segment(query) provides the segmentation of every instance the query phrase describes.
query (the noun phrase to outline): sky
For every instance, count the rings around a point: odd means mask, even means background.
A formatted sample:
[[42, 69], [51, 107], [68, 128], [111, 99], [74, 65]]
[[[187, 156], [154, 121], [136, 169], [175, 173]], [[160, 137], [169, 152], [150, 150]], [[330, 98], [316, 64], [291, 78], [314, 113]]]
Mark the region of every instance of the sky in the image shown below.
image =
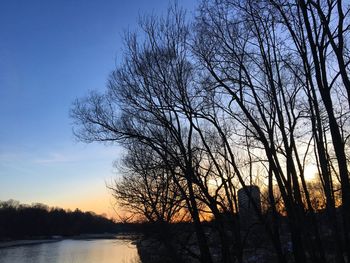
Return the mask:
[[[170, 3], [165, 0], [130, 0], [126, 1], [116, 0], [2, 0], [0, 4], [0, 201], [14, 199], [27, 204], [36, 202], [67, 209], [78, 209], [114, 216], [113, 205], [115, 201], [105, 186], [119, 175], [112, 162], [120, 160], [122, 150], [116, 146], [107, 146], [95, 143], [85, 144], [76, 140], [72, 132], [72, 120], [68, 115], [74, 99], [83, 97], [93, 90], [104, 91], [108, 76], [122, 59], [123, 35], [124, 31], [137, 29], [137, 22], [140, 15], [164, 13]], [[193, 13], [197, 0], [178, 0], [178, 4], [187, 9], [189, 14]]]

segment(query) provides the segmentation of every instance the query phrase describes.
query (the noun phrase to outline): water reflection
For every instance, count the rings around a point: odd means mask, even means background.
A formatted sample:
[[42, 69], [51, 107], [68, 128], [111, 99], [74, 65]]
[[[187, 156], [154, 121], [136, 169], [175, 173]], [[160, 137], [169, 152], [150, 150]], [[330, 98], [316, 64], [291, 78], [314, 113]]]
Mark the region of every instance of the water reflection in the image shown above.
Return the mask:
[[108, 240], [101, 239], [97, 240], [67, 240], [51, 243], [47, 243], [36, 245], [23, 246], [0, 249], [0, 263], [136, 263], [140, 262], [137, 252], [136, 246], [132, 244], [130, 240], [123, 240], [119, 239], [113, 240]]

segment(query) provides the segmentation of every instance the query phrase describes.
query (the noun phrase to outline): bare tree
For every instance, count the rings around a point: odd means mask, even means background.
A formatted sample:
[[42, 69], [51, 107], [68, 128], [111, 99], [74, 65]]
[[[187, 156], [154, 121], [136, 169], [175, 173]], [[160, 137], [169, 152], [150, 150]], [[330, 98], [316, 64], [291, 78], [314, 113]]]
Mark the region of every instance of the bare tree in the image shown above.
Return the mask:
[[[311, 202], [304, 174], [307, 155], [311, 153], [310, 144], [315, 135], [309, 127], [316, 127], [314, 116], [310, 117], [310, 106], [304, 98], [308, 98], [314, 103], [309, 91], [309, 81], [300, 80], [304, 73], [303, 65], [304, 61], [302, 56], [295, 52], [294, 45], [291, 37], [281, 25], [281, 18], [270, 2], [238, 1], [205, 1], [202, 6], [202, 12], [197, 21], [198, 38], [194, 48], [201, 65], [205, 66], [210, 75], [207, 79], [213, 83], [206, 86], [210, 89], [218, 90], [223, 96], [227, 96], [223, 109], [239, 126], [248, 131], [249, 136], [255, 139], [255, 148], [265, 150], [259, 153], [263, 162], [268, 163], [269, 177], [274, 176], [279, 187], [290, 221], [294, 252], [297, 261], [302, 262], [306, 261], [305, 250], [311, 251], [314, 261], [325, 261], [320, 235]], [[316, 237], [316, 247], [310, 246], [309, 234]], [[332, 134], [332, 129], [338, 130], [338, 123], [333, 123], [328, 119], [329, 126]], [[325, 161], [329, 160], [329, 154], [320, 148]], [[290, 2], [286, 1], [280, 5], [287, 8]], [[306, 209], [311, 214], [310, 221], [305, 213]], [[289, 16], [285, 19], [293, 23], [293, 17]], [[349, 176], [344, 172], [344, 181]], [[315, 111], [313, 106], [314, 113], [319, 114], [319, 108]], [[252, 147], [246, 144], [246, 151]], [[306, 46], [310, 41], [305, 38]], [[329, 179], [327, 185], [331, 184]], [[324, 124], [323, 120], [319, 123]]]
[[[121, 167], [119, 169], [122, 175], [121, 179], [116, 179], [113, 184], [109, 185], [113, 195], [118, 201], [119, 205], [127, 209], [133, 214], [137, 214], [147, 219], [148, 222], [165, 222], [169, 223], [179, 221], [186, 213], [184, 199], [176, 183], [174, 183], [168, 166], [165, 166], [161, 158], [157, 157], [156, 153], [144, 145], [136, 142], [128, 146], [128, 154], [123, 158]], [[183, 191], [186, 191], [186, 187], [182, 185]]]
[[[201, 262], [212, 262], [203, 227], [200, 221], [199, 211], [195, 193], [195, 185], [198, 178], [195, 172], [193, 154], [195, 150], [193, 146], [193, 126], [188, 122], [181, 106], [183, 100], [189, 100], [188, 88], [190, 88], [192, 67], [187, 58], [186, 40], [188, 32], [183, 13], [173, 9], [166, 19], [146, 18], [142, 21], [142, 27], [144, 31], [144, 42], [139, 41], [134, 33], [126, 36], [127, 52], [124, 64], [111, 75], [107, 95], [101, 95], [93, 94], [88, 98], [75, 104], [72, 114], [81, 129], [75, 131], [79, 139], [87, 141], [106, 141], [117, 142], [127, 145], [137, 140], [159, 155], [165, 165], [172, 173], [172, 179], [179, 188], [181, 195], [187, 197], [186, 202], [195, 227], [200, 253]], [[186, 189], [181, 189], [179, 177], [186, 181]], [[174, 170], [169, 167], [176, 167]]]
[[[348, 127], [347, 121], [349, 112], [349, 83], [348, 71], [349, 67], [348, 46], [349, 21], [348, 19], [349, 7], [342, 1], [292, 1], [288, 2], [282, 1], [270, 1], [275, 9], [281, 16], [281, 20], [291, 38], [294, 47], [303, 63], [303, 73], [310, 92], [309, 97], [313, 104], [311, 108], [314, 112], [315, 137], [321, 171], [322, 180], [324, 184], [328, 210], [332, 221], [336, 222], [333, 193], [331, 173], [329, 167], [334, 167], [329, 158], [332, 147], [336, 157], [336, 173], [339, 173], [342, 191], [343, 221], [345, 235], [346, 251], [350, 251], [349, 240], [349, 226], [350, 216], [349, 209], [350, 193], [349, 174], [346, 155], [345, 142], [348, 135], [348, 128], [344, 130], [344, 124]], [[326, 114], [326, 126], [329, 130], [325, 133], [321, 126], [319, 107], [323, 107]], [[334, 222], [333, 229], [335, 236], [339, 235], [338, 226]], [[328, 135], [331, 139], [331, 147], [324, 146]], [[341, 256], [342, 252], [339, 252], [338, 261], [342, 262]], [[339, 239], [337, 247], [341, 248]]]

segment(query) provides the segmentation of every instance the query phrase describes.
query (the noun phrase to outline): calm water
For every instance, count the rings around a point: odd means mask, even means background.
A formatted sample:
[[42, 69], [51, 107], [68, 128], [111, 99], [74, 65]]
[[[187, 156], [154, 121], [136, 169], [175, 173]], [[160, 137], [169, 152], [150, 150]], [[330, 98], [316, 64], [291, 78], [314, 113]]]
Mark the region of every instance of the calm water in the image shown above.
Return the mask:
[[139, 258], [137, 252], [136, 246], [132, 244], [130, 240], [125, 240], [121, 239], [111, 240], [100, 239], [98, 240], [64, 240], [52, 243], [47, 243], [35, 245], [22, 246], [0, 249], [0, 263], [139, 263]]

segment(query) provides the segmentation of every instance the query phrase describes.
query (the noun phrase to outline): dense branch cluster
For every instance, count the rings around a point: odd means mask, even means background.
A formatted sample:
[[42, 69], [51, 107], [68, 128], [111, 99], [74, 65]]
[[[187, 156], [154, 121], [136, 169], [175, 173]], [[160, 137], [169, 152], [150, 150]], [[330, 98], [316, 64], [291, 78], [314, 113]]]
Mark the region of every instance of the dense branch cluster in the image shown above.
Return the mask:
[[[268, 247], [273, 247], [275, 260], [279, 262], [349, 262], [350, 240], [350, 185], [349, 181], [350, 89], [349, 65], [350, 61], [349, 42], [350, 22], [349, 5], [339, 0], [318, 1], [290, 0], [208, 0], [201, 3], [193, 20], [187, 18], [182, 10], [176, 7], [170, 9], [165, 18], [149, 17], [141, 21], [142, 36], [130, 33], [126, 37], [124, 61], [111, 75], [107, 90], [104, 94], [91, 93], [86, 99], [77, 100], [72, 110], [72, 115], [75, 121], [75, 134], [80, 140], [117, 143], [127, 150], [121, 166], [122, 177], [110, 187], [120, 204], [151, 222], [173, 222], [189, 218], [193, 223], [199, 262], [243, 262], [246, 246], [251, 246], [247, 240], [247, 233], [239, 216], [237, 190], [248, 185], [259, 185], [263, 193], [263, 212], [250, 196]], [[220, 249], [219, 260], [213, 250], [208, 232], [216, 236]], [[216, 222], [210, 231], [203, 225], [203, 220], [211, 217]], [[307, 173], [309, 167], [316, 167], [312, 182]], [[288, 241], [292, 244], [290, 254], [285, 245]]]

